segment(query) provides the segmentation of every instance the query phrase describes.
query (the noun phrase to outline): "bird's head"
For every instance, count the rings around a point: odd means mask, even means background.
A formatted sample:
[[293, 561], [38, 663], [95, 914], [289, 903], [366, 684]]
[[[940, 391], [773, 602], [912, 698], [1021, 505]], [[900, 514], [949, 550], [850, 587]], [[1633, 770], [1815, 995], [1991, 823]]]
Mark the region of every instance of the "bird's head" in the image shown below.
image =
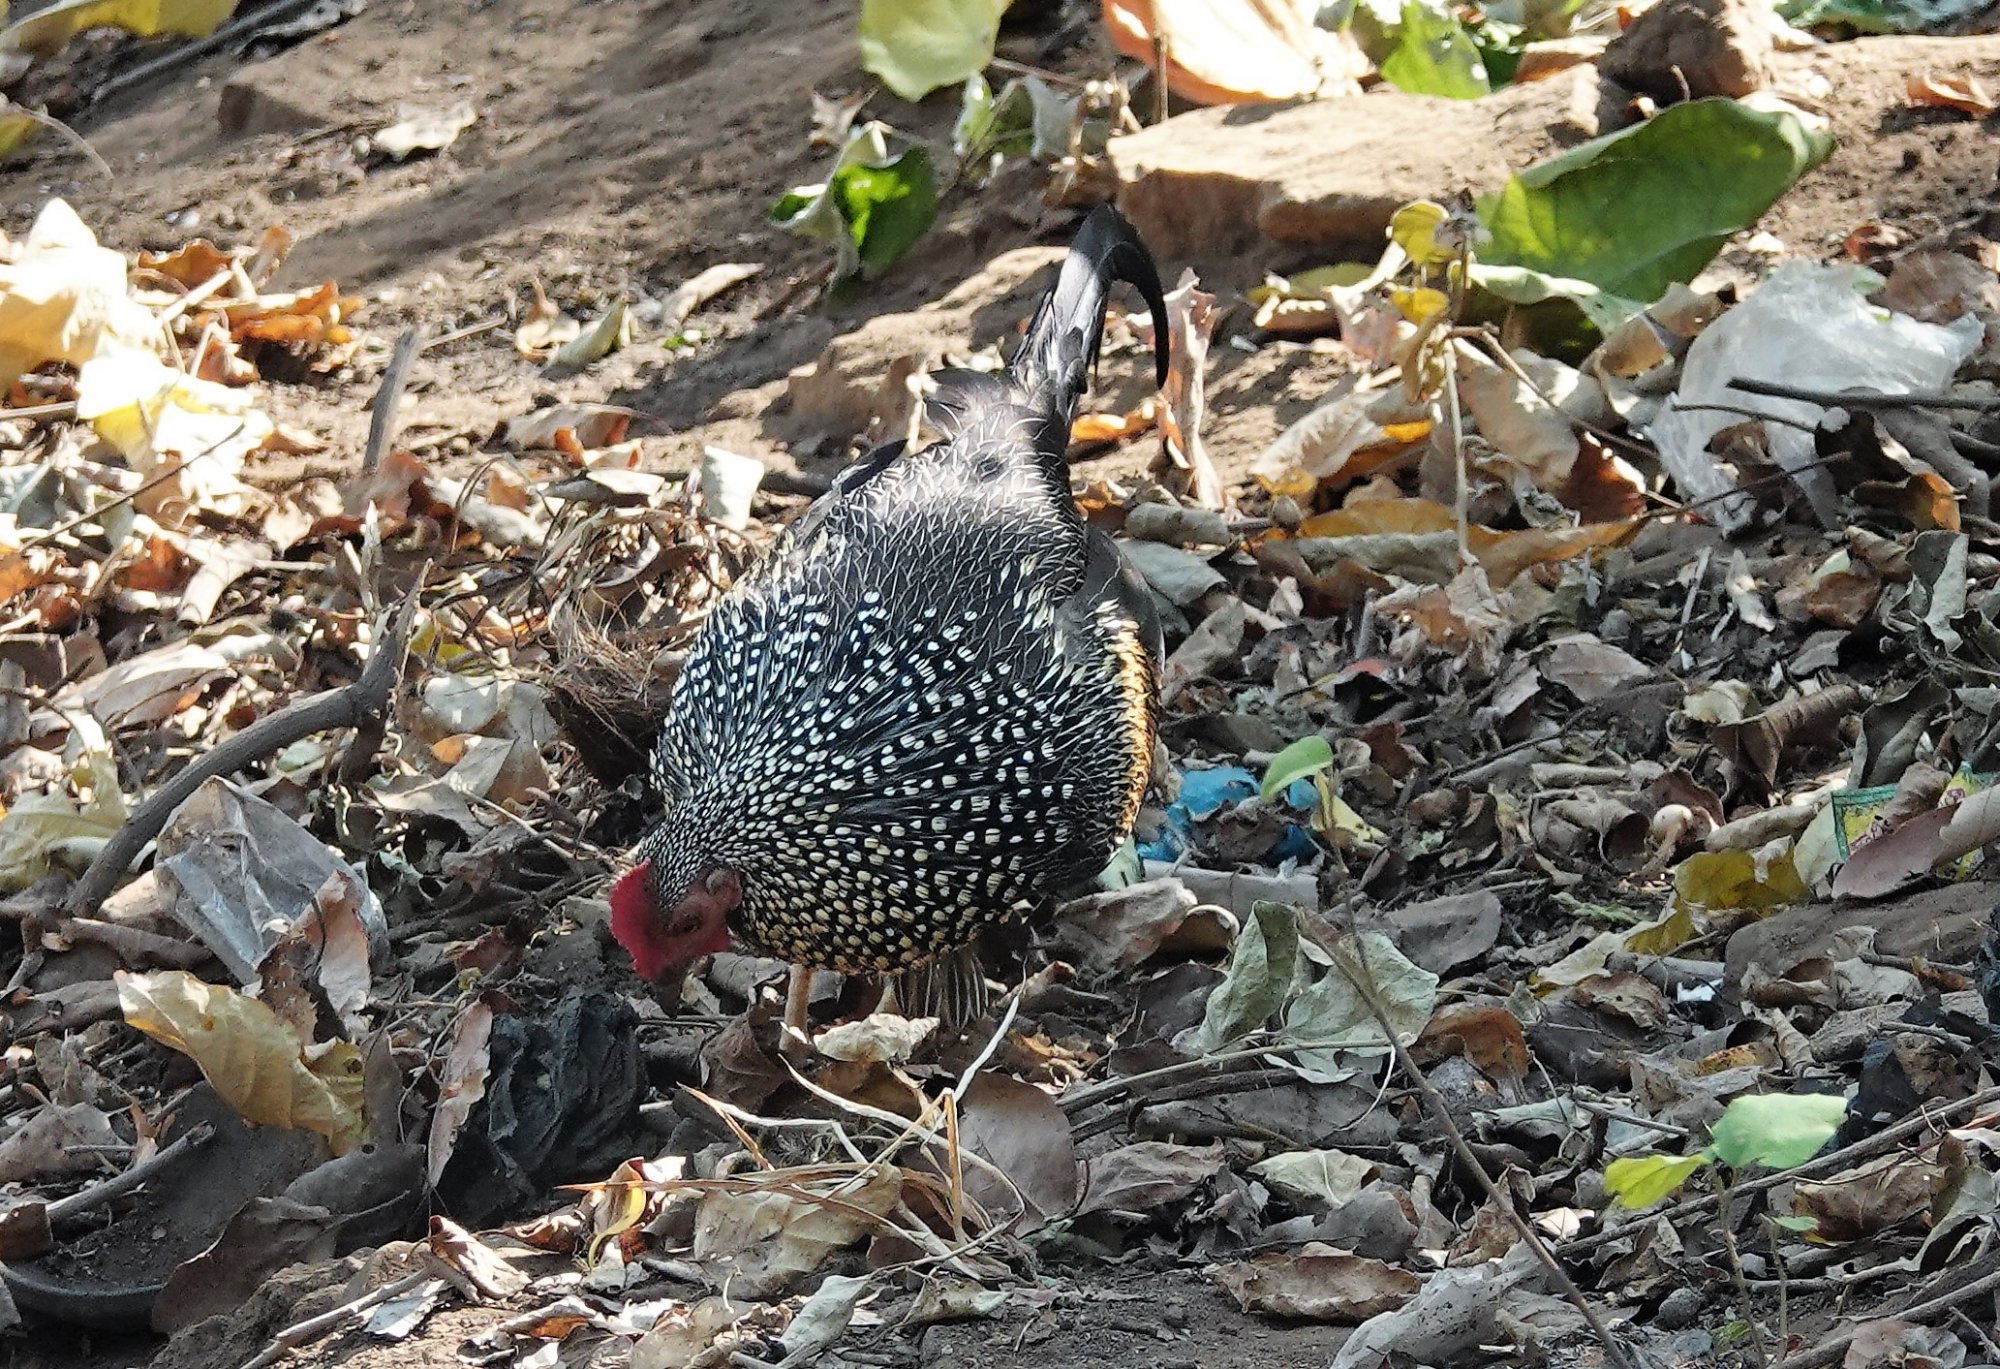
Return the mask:
[[741, 884], [736, 870], [724, 865], [707, 865], [678, 887], [664, 887], [652, 860], [645, 858], [619, 878], [609, 891], [612, 936], [631, 955], [637, 974], [655, 984], [677, 984], [690, 965], [701, 956], [725, 949], [730, 942], [729, 916], [741, 902]]

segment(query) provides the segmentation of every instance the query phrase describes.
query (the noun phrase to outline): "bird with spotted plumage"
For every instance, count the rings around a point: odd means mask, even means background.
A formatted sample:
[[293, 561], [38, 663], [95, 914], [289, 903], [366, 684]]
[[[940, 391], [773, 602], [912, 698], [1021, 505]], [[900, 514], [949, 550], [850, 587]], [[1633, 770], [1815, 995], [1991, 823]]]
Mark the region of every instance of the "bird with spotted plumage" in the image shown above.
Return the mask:
[[1156, 379], [1167, 376], [1166, 317], [1155, 265], [1132, 226], [1108, 206], [1087, 217], [1004, 372], [940, 371], [925, 406], [937, 442], [915, 449], [891, 442], [849, 466], [711, 612], [691, 646], [671, 695], [652, 770], [665, 810], [611, 890], [612, 931], [641, 975], [674, 994], [691, 963], [732, 943], [792, 962], [786, 1026], [803, 1031], [811, 969], [892, 974], [904, 1003], [965, 981], [967, 949], [982, 930], [1042, 906], [1100, 873], [1129, 834], [1147, 785], [1156, 733], [1160, 630], [1149, 592], [1108, 537], [1081, 518], [1071, 492], [1065, 449], [1101, 343], [1108, 293], [1121, 280], [1141, 294], [1154, 321]]

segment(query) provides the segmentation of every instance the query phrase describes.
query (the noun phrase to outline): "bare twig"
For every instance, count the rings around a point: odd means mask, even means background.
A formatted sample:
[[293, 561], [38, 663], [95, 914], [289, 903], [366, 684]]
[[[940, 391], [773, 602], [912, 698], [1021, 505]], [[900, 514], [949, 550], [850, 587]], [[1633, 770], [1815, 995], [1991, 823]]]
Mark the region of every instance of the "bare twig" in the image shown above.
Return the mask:
[[158, 1152], [121, 1173], [70, 1196], [48, 1204], [45, 1213], [50, 1226], [104, 1206], [145, 1184], [160, 1172], [207, 1143], [214, 1135], [214, 1128], [206, 1123], [199, 1123]]
[[269, 1346], [242, 1365], [240, 1369], [264, 1369], [282, 1360], [292, 1351], [326, 1334], [350, 1319], [420, 1286], [433, 1277], [427, 1270], [419, 1270], [376, 1288], [314, 1317], [296, 1323], [280, 1331]]
[[[2000, 1257], [1989, 1256], [1978, 1265], [1984, 1272], [1956, 1288], [1895, 1312], [1884, 1312], [1884, 1317], [1922, 1324], [1929, 1318], [1955, 1309], [1981, 1296], [2000, 1290]], [[1860, 1327], [1837, 1336], [1827, 1338], [1810, 1350], [1785, 1361], [1791, 1369], [1817, 1369], [1842, 1362]], [[1958, 1271], [1942, 1271], [1939, 1281]]]
[[1302, 919], [1303, 929], [1331, 958], [1381, 1027], [1399, 1068], [1417, 1090], [1428, 1112], [1446, 1134], [1460, 1163], [1471, 1173], [1496, 1210], [1505, 1217], [1545, 1271], [1554, 1287], [1578, 1310], [1602, 1346], [1607, 1360], [1618, 1369], [1639, 1369], [1632, 1357], [1611, 1331], [1598, 1309], [1592, 1306], [1540, 1236], [1488, 1173], [1451, 1115], [1446, 1102], [1419, 1067], [1395, 1031], [1364, 956], [1359, 965], [1340, 940], [1325, 935], [1312, 919]]
[[1747, 377], [1731, 378], [1728, 387], [1747, 393], [1812, 403], [1831, 408], [1867, 409], [1872, 408], [1931, 408], [1949, 410], [2000, 411], [2000, 396], [1956, 396], [1939, 392], [1915, 392], [1895, 394], [1862, 390], [1847, 392], [1821, 390]]
[[233, 773], [311, 735], [338, 728], [362, 726], [387, 706], [399, 669], [403, 645], [416, 602], [412, 596], [389, 621], [360, 677], [350, 684], [300, 699], [233, 735], [187, 767], [143, 802], [98, 853], [65, 900], [64, 912], [71, 917], [93, 915], [146, 845], [155, 839], [179, 807], [209, 778]]

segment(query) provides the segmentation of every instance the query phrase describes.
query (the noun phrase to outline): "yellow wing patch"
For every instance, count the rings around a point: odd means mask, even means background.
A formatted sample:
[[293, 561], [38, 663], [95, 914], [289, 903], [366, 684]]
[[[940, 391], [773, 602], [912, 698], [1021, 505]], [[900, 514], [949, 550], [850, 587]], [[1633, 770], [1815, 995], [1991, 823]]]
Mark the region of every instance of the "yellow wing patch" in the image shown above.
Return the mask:
[[1149, 781], [1157, 730], [1158, 666], [1134, 622], [1123, 620], [1110, 623], [1110, 641], [1116, 668], [1121, 701], [1125, 709], [1126, 733], [1132, 742], [1125, 758], [1124, 793], [1119, 824], [1121, 838], [1130, 832], [1138, 814]]

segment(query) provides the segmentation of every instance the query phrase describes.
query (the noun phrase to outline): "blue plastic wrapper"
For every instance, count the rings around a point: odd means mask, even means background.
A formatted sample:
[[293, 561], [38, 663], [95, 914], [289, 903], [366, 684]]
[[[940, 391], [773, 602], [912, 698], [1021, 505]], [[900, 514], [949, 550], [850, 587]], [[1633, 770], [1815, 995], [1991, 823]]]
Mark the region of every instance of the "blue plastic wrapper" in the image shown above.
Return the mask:
[[[1166, 809], [1166, 822], [1152, 840], [1140, 844], [1137, 851], [1146, 860], [1175, 861], [1195, 847], [1194, 824], [1210, 819], [1223, 810], [1258, 794], [1260, 782], [1252, 772], [1237, 765], [1180, 771], [1180, 797]], [[1290, 824], [1284, 836], [1264, 858], [1271, 862], [1310, 858], [1317, 849], [1308, 830], [1296, 824]], [[1311, 779], [1301, 779], [1290, 786], [1285, 795], [1289, 807], [1310, 811], [1317, 796]]]

